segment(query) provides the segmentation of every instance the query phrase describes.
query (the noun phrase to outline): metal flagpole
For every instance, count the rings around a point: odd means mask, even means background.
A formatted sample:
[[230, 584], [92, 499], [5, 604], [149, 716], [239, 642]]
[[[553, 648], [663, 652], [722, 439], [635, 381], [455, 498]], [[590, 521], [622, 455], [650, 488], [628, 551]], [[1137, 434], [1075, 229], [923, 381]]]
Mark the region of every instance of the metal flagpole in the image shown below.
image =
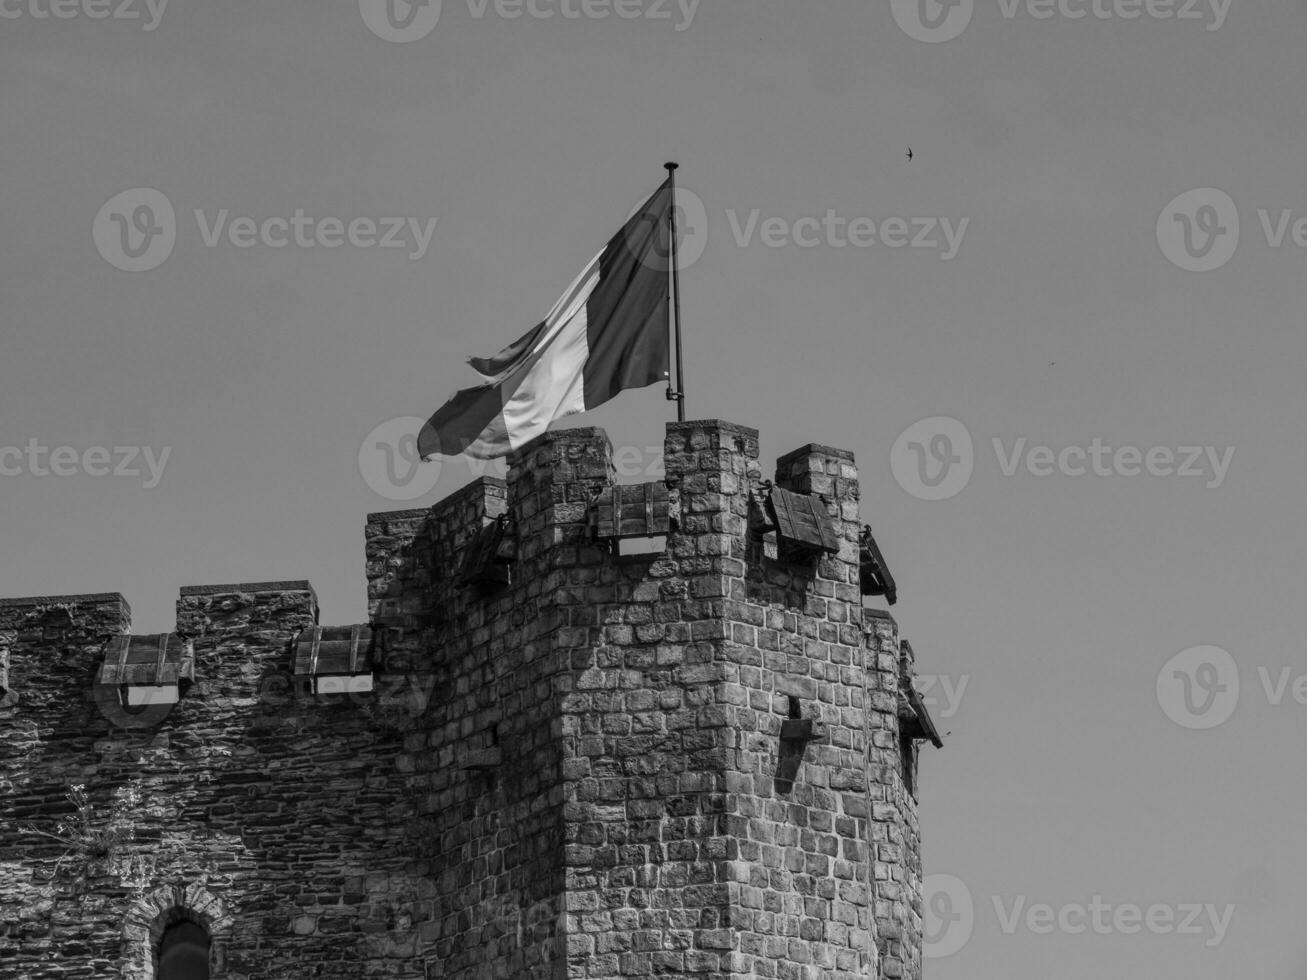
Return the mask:
[[675, 174], [679, 166], [677, 162], [669, 162], [664, 165], [668, 172], [671, 187], [670, 228], [670, 252], [671, 256], [674, 336], [676, 359], [676, 391], [669, 386], [666, 397], [677, 402], [677, 413], [678, 421], [685, 422], [685, 394], [682, 349], [677, 230], [676, 219]]

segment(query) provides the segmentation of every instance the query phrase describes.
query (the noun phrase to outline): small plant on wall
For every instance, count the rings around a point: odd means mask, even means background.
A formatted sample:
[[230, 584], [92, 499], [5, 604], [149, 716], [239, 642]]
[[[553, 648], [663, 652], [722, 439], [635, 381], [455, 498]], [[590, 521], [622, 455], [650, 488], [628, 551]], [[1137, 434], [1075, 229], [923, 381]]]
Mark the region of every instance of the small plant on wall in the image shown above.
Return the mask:
[[141, 801], [140, 783], [132, 782], [115, 790], [107, 809], [97, 809], [88, 796], [84, 784], [71, 785], [66, 796], [74, 808], [74, 813], [58, 821], [52, 831], [31, 825], [24, 826], [22, 830], [61, 843], [65, 849], [47, 880], [56, 879], [66, 861], [78, 865], [79, 877], [85, 878], [95, 863], [112, 861], [121, 847], [135, 841], [135, 812]]

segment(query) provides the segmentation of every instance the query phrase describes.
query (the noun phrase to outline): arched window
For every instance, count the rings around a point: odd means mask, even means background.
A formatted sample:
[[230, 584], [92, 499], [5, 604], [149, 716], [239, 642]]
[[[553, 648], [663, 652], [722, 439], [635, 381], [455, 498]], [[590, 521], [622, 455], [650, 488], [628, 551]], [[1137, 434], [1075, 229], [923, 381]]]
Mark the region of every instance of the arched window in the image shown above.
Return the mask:
[[136, 897], [123, 918], [122, 980], [210, 980], [225, 973], [226, 946], [231, 937], [233, 922], [220, 895], [215, 895], [198, 883], [163, 884]]
[[159, 947], [157, 980], [210, 980], [209, 957], [210, 939], [204, 928], [192, 921], [180, 921], [168, 927], [164, 932]]

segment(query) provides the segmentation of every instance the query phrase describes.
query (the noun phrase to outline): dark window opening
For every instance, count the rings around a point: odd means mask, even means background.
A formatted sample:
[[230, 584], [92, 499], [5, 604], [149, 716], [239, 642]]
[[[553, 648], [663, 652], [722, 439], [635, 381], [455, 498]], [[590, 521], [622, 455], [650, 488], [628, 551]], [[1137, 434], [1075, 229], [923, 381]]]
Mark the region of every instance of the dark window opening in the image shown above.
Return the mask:
[[908, 794], [915, 800], [917, 795], [916, 784], [916, 761], [917, 749], [915, 741], [908, 735], [900, 735], [900, 756], [901, 774], [904, 787]]
[[788, 717], [791, 719], [797, 719], [801, 718], [800, 698], [793, 696], [788, 696]]
[[166, 930], [160, 943], [157, 980], [210, 980], [209, 957], [210, 938], [202, 927], [192, 922], [186, 921], [177, 923]]

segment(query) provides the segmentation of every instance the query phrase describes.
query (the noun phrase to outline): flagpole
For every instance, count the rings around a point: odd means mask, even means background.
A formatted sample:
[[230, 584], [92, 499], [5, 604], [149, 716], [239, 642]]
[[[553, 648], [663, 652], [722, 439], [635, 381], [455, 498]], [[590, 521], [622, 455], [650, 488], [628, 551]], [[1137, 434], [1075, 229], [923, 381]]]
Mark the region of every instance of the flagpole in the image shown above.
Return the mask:
[[674, 318], [674, 332], [677, 388], [674, 392], [669, 384], [667, 396], [677, 402], [677, 417], [680, 422], [685, 422], [685, 394], [682, 352], [681, 317], [679, 278], [678, 249], [676, 218], [675, 173], [679, 166], [677, 162], [667, 162], [665, 167], [669, 174], [669, 182], [671, 187], [670, 228], [670, 249], [672, 273], [672, 287]]

